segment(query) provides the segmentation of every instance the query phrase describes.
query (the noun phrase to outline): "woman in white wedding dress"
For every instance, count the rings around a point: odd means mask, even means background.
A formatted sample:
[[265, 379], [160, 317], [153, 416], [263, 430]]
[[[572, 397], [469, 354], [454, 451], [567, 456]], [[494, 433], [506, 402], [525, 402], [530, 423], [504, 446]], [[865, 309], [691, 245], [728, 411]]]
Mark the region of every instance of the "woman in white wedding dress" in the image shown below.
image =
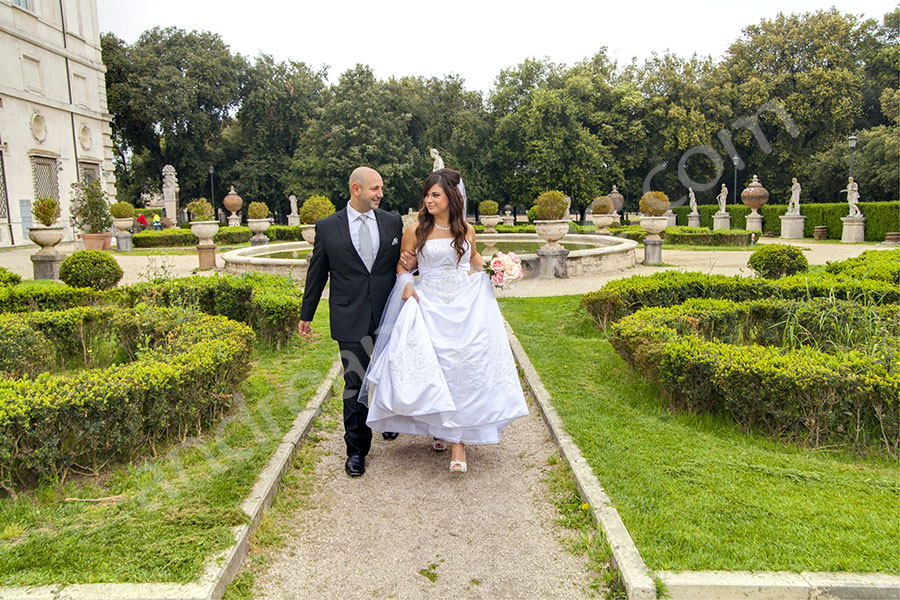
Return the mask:
[[369, 403], [367, 423], [373, 430], [433, 436], [435, 450], [444, 450], [444, 441], [452, 443], [450, 471], [457, 474], [467, 472], [465, 444], [497, 444], [503, 427], [528, 411], [489, 276], [482, 269], [485, 262], [475, 249], [475, 229], [465, 222], [463, 197], [459, 190], [460, 176], [456, 170], [440, 169], [428, 176], [423, 187], [423, 207], [402, 238], [401, 251], [416, 252], [419, 274], [416, 281], [401, 262], [398, 266], [398, 279], [386, 307], [360, 399]]

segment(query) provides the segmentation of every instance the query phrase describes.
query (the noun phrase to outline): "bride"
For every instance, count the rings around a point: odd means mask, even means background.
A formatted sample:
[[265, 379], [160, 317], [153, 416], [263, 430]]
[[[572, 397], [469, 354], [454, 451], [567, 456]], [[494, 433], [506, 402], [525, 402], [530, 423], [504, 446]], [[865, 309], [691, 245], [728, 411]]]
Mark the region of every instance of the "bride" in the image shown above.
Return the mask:
[[415, 252], [420, 276], [416, 282], [401, 260], [397, 267], [398, 277], [384, 313], [360, 400], [369, 404], [367, 423], [373, 430], [433, 436], [433, 449], [444, 450], [447, 442], [452, 443], [450, 471], [458, 474], [467, 472], [465, 444], [497, 444], [503, 427], [528, 412], [489, 276], [481, 269], [485, 262], [475, 249], [475, 231], [464, 219], [464, 201], [460, 189], [460, 173], [451, 169], [439, 169], [427, 177], [423, 187], [423, 208], [402, 237], [401, 252]]

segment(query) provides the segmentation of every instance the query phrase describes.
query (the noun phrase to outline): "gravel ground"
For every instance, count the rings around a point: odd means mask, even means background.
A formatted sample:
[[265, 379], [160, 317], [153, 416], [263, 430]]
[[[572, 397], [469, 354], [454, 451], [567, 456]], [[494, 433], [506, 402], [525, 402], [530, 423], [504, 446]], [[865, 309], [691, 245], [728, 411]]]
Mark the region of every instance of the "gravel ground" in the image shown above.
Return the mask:
[[[376, 434], [364, 477], [350, 479], [344, 472], [345, 455], [342, 426], [332, 427], [319, 444], [324, 451], [316, 466], [316, 485], [305, 507], [288, 516], [283, 527], [289, 542], [269, 559], [266, 569], [256, 574], [253, 598], [334, 600], [373, 598], [448, 600], [453, 599], [577, 599], [594, 597], [587, 587], [591, 577], [583, 559], [570, 555], [560, 540], [569, 533], [554, 522], [558, 515], [548, 497], [541, 473], [556, 448], [541, 418], [531, 406], [532, 413], [505, 428], [500, 445], [467, 447], [468, 474], [449, 474], [449, 450], [440, 454], [430, 449], [430, 439], [406, 434], [389, 443]], [[419, 572], [430, 567], [436, 576], [433, 582]]]

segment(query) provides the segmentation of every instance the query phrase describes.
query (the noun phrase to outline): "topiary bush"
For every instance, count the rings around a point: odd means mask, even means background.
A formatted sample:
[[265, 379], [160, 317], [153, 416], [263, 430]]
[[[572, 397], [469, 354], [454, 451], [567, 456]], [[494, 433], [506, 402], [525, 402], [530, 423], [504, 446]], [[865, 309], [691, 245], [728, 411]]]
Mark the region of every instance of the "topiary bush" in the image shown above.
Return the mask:
[[98, 290], [105, 290], [114, 287], [123, 276], [123, 271], [114, 258], [110, 255], [98, 250], [83, 250], [75, 252], [60, 264], [59, 275], [61, 280], [71, 287], [88, 287]]
[[537, 206], [532, 206], [526, 211], [526, 215], [529, 223], [533, 224], [535, 220], [537, 220]]
[[559, 220], [564, 218], [569, 206], [569, 202], [563, 192], [558, 190], [552, 190], [541, 193], [537, 198], [535, 204], [537, 220]]
[[7, 286], [13, 286], [18, 284], [22, 281], [21, 277], [17, 274], [13, 273], [5, 268], [0, 267], [0, 288]]
[[213, 206], [204, 198], [200, 198], [189, 203], [186, 208], [191, 214], [191, 221], [208, 221], [213, 220], [214, 216]]
[[481, 202], [478, 206], [479, 212], [481, 215], [485, 215], [489, 216], [493, 215], [497, 215], [499, 210], [499, 206], [497, 202], [487, 200]]
[[768, 279], [776, 279], [786, 276], [806, 272], [808, 268], [808, 262], [801, 250], [793, 246], [784, 244], [772, 244], [764, 246], [753, 252], [748, 261], [748, 265], [760, 277]]
[[639, 203], [640, 211], [647, 216], [662, 216], [669, 210], [669, 199], [667, 195], [659, 191], [649, 191], [641, 197]]
[[605, 196], [599, 196], [594, 199], [591, 205], [591, 209], [594, 214], [610, 214], [614, 212], [614, 203], [608, 196], [604, 195]]
[[269, 217], [269, 208], [264, 202], [251, 202], [248, 207], [247, 212], [248, 219], [263, 219]]
[[134, 214], [134, 207], [129, 203], [124, 201], [120, 201], [113, 204], [110, 208], [110, 212], [114, 218], [133, 218]]
[[302, 223], [307, 224], [314, 224], [319, 220], [324, 218], [334, 213], [335, 209], [334, 205], [329, 199], [322, 196], [313, 195], [307, 199], [300, 208], [299, 215]]

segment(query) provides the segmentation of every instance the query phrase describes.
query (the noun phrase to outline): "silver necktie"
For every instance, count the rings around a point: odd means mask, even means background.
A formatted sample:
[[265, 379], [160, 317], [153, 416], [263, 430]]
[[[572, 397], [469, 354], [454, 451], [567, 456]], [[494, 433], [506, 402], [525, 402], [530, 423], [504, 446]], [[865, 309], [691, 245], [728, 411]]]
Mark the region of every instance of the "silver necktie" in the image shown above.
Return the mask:
[[370, 272], [374, 261], [374, 253], [370, 230], [367, 217], [361, 217], [360, 221], [359, 238], [360, 256], [366, 267]]

